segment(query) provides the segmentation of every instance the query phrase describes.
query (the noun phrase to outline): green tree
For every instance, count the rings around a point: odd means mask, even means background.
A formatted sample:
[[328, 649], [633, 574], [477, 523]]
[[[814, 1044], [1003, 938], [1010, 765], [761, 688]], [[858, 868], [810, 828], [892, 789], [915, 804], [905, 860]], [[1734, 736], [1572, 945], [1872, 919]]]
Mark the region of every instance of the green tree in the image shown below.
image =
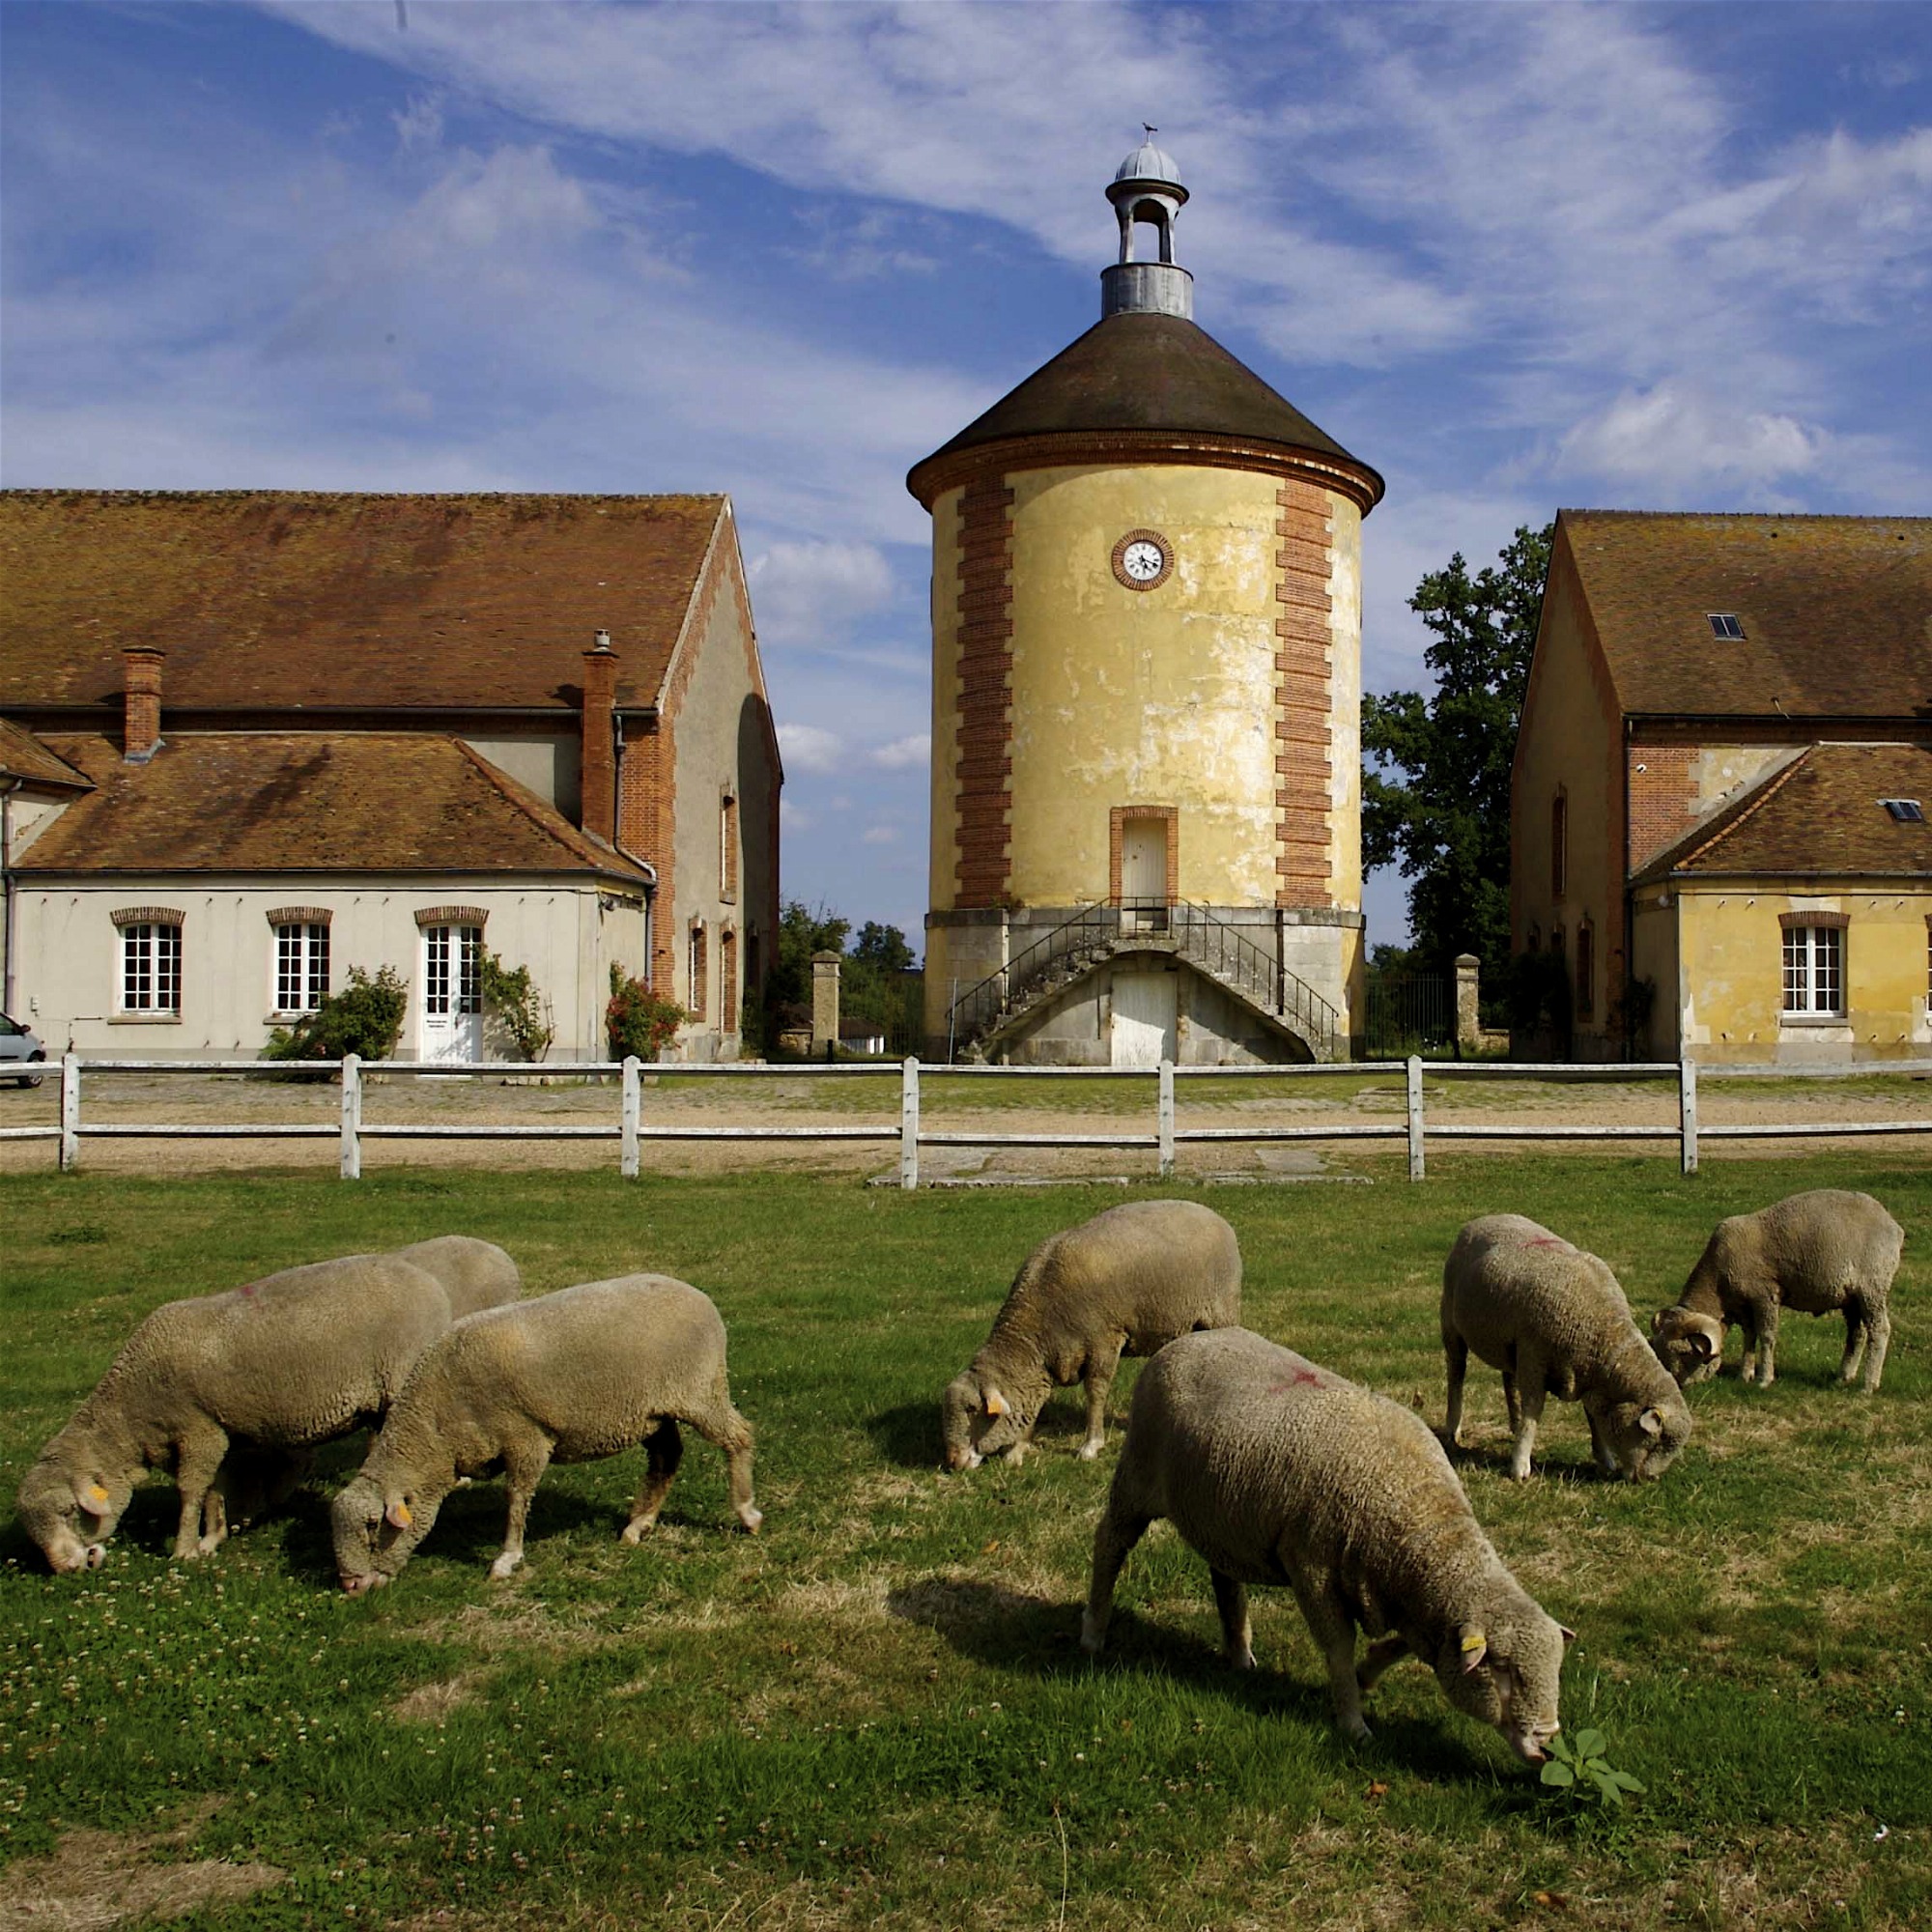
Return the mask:
[[1435, 971], [1447, 971], [1458, 952], [1474, 952], [1492, 982], [1509, 968], [1509, 838], [1511, 763], [1549, 560], [1553, 523], [1539, 530], [1520, 526], [1497, 561], [1471, 575], [1462, 553], [1421, 580], [1409, 603], [1435, 638], [1424, 657], [1436, 681], [1432, 695], [1404, 691], [1363, 697], [1363, 859], [1369, 870], [1396, 864], [1406, 880], [1414, 952]]
[[781, 907], [776, 961], [768, 987], [767, 1004], [781, 1026], [800, 1022], [786, 1015], [802, 1012], [804, 1020], [809, 1022], [811, 994], [811, 959], [814, 952], [825, 951], [842, 952], [852, 925], [821, 904], [815, 910], [797, 900], [788, 900]]

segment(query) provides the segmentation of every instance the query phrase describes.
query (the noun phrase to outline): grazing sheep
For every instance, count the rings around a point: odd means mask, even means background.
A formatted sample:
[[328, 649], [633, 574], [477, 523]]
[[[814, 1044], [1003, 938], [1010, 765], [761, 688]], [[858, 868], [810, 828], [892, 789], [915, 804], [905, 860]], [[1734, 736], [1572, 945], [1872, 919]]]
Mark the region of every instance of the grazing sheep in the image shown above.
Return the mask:
[[519, 1267], [507, 1252], [493, 1243], [463, 1236], [441, 1236], [392, 1251], [396, 1258], [426, 1270], [443, 1284], [453, 1320], [518, 1300], [524, 1292]]
[[[1231, 1662], [1254, 1668], [1246, 1585], [1287, 1582], [1326, 1660], [1336, 1723], [1351, 1739], [1367, 1738], [1360, 1697], [1406, 1652], [1432, 1667], [1453, 1706], [1496, 1728], [1524, 1760], [1537, 1763], [1558, 1728], [1559, 1676], [1568, 1631], [1547, 1615], [1508, 1573], [1480, 1528], [1447, 1458], [1427, 1426], [1401, 1406], [1355, 1385], [1247, 1329], [1232, 1328], [1182, 1337], [1156, 1353], [1134, 1391], [1125, 1442], [1096, 1536], [1081, 1645], [1092, 1655], [1102, 1648], [1119, 1569], [1151, 1521], [1164, 1517], [1208, 1563]], [[1373, 1639], [1358, 1672], [1354, 1656], [1358, 1625]]]
[[1665, 1368], [1684, 1386], [1718, 1373], [1729, 1325], [1739, 1322], [1744, 1332], [1743, 1381], [1768, 1388], [1775, 1378], [1775, 1352], [1781, 1308], [1816, 1315], [1842, 1309], [1848, 1333], [1838, 1379], [1851, 1383], [1863, 1361], [1862, 1391], [1879, 1389], [1889, 1338], [1889, 1292], [1902, 1250], [1903, 1232], [1884, 1207], [1868, 1194], [1833, 1189], [1802, 1191], [1752, 1214], [1730, 1217], [1718, 1225], [1676, 1304], [1658, 1311], [1653, 1321], [1653, 1348]]
[[1146, 1357], [1180, 1334], [1239, 1323], [1241, 1265], [1237, 1239], [1227, 1222], [1208, 1208], [1186, 1201], [1159, 1201], [1118, 1206], [1041, 1243], [1021, 1266], [987, 1341], [942, 1398], [942, 1430], [946, 1466], [953, 1471], [977, 1467], [985, 1456], [1006, 1451], [1013, 1464], [1021, 1462], [1051, 1388], [1085, 1381], [1088, 1435], [1078, 1454], [1091, 1461], [1103, 1446], [1107, 1397], [1122, 1354]]
[[661, 1275], [639, 1274], [578, 1286], [473, 1316], [427, 1349], [358, 1473], [332, 1503], [334, 1548], [342, 1587], [355, 1595], [394, 1578], [435, 1521], [441, 1501], [459, 1479], [503, 1467], [509, 1493], [507, 1537], [490, 1576], [506, 1578], [521, 1562], [529, 1503], [549, 1463], [604, 1460], [641, 1440], [647, 1446], [647, 1469], [621, 1538], [634, 1545], [654, 1523], [682, 1456], [679, 1423], [688, 1424], [726, 1453], [731, 1502], [745, 1529], [755, 1532], [762, 1519], [752, 1500], [752, 1429], [728, 1399], [724, 1326], [709, 1298], [688, 1284]]
[[1468, 1351], [1501, 1371], [1515, 1442], [1509, 1474], [1519, 1480], [1528, 1477], [1533, 1443], [1547, 1393], [1583, 1404], [1597, 1463], [1606, 1475], [1637, 1480], [1660, 1477], [1690, 1433], [1691, 1419], [1683, 1396], [1637, 1330], [1621, 1289], [1606, 1264], [1520, 1215], [1499, 1214], [1473, 1219], [1462, 1229], [1445, 1264], [1439, 1325], [1447, 1363], [1447, 1440], [1458, 1443]]
[[[98, 1567], [143, 1468], [171, 1466], [181, 1497], [175, 1557], [206, 1555], [225, 1538], [230, 1495], [248, 1497], [238, 1516], [301, 1474], [290, 1462], [314, 1445], [383, 1418], [423, 1348], [450, 1325], [448, 1296], [435, 1276], [394, 1256], [364, 1255], [292, 1268], [222, 1293], [170, 1301], [143, 1320], [93, 1392], [24, 1477], [17, 1499], [18, 1519], [57, 1573]], [[244, 1446], [231, 1463], [231, 1443]]]

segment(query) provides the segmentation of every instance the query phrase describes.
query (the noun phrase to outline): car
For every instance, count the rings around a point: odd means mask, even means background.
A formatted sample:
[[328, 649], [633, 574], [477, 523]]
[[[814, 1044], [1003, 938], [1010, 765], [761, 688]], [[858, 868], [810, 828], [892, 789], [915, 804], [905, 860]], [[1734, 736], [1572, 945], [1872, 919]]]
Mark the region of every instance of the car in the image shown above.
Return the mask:
[[19, 1086], [38, 1089], [44, 1077], [45, 1048], [28, 1026], [0, 1013], [0, 1080], [14, 1078]]

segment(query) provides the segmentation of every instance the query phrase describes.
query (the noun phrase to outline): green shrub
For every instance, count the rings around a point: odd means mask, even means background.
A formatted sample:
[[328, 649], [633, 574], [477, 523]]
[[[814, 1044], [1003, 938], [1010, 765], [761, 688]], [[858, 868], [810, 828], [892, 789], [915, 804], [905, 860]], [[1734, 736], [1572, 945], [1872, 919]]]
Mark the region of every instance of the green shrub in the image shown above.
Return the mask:
[[506, 969], [497, 955], [486, 950], [481, 954], [480, 987], [486, 1015], [499, 1035], [507, 1038], [521, 1059], [533, 1063], [543, 1059], [554, 1039], [554, 1022], [549, 1004], [534, 984], [528, 966]]
[[396, 969], [385, 964], [372, 977], [359, 967], [349, 968], [345, 989], [326, 998], [315, 1012], [301, 1016], [289, 1028], [275, 1028], [262, 1053], [265, 1058], [289, 1061], [336, 1060], [353, 1053], [367, 1061], [387, 1059], [397, 1046], [407, 1010], [407, 980]]
[[654, 1062], [691, 1015], [675, 1002], [653, 994], [644, 982], [627, 975], [614, 961], [611, 967], [611, 995], [606, 1009], [607, 1032], [611, 1058], [620, 1060], [634, 1055], [641, 1061]]

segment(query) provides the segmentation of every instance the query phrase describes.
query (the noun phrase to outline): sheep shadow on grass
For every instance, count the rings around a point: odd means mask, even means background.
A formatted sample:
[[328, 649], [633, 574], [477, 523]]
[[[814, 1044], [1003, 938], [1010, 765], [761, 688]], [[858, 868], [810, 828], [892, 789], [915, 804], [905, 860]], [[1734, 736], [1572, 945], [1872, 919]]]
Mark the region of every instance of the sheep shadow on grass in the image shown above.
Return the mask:
[[[926, 1401], [900, 1405], [868, 1417], [865, 1425], [878, 1452], [894, 1466], [915, 1470], [933, 1470], [943, 1464], [939, 1394]], [[1084, 1393], [1076, 1386], [1069, 1390], [1056, 1390], [1039, 1415], [1031, 1438], [1035, 1447], [1049, 1450], [1074, 1445], [1085, 1438]], [[1124, 1424], [1125, 1411], [1117, 1393], [1108, 1407], [1109, 1447], [1116, 1445]]]

